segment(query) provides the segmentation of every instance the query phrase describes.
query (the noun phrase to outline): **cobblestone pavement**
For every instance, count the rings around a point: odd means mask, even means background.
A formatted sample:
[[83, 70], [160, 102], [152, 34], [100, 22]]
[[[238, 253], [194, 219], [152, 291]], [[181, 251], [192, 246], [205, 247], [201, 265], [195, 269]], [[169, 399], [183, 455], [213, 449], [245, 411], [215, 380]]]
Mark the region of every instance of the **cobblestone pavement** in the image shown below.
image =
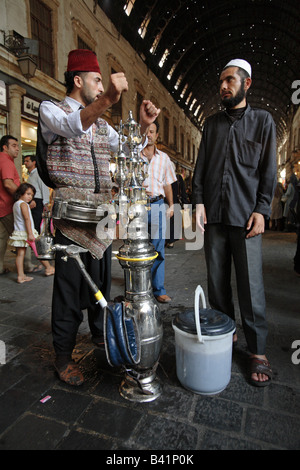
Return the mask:
[[[99, 349], [91, 344], [86, 318], [82, 324], [74, 356], [82, 368], [86, 381], [81, 387], [73, 388], [61, 383], [54, 372], [50, 317], [53, 278], [39, 273], [34, 275], [34, 281], [17, 285], [13, 254], [8, 251], [6, 256], [7, 266], [13, 271], [0, 277], [0, 335], [3, 363], [0, 367], [0, 449], [51, 450], [57, 449], [78, 450], [102, 449], [109, 455], [118, 456], [121, 451], [128, 451], [127, 455], [134, 455], [133, 451], [170, 452], [196, 454], [196, 450], [238, 449], [249, 450], [300, 449], [300, 363], [300, 301], [300, 279], [293, 273], [293, 258], [296, 246], [296, 234], [267, 231], [263, 238], [264, 273], [269, 331], [267, 354], [274, 372], [274, 381], [266, 388], [253, 387], [247, 383], [247, 352], [239, 318], [237, 316], [238, 347], [233, 355], [231, 381], [225, 390], [218, 395], [206, 396], [193, 393], [183, 388], [176, 377], [175, 343], [172, 320], [178, 311], [193, 307], [195, 287], [200, 284], [206, 293], [206, 273], [203, 249], [196, 251], [186, 249], [186, 241], [178, 240], [172, 250], [166, 250], [166, 289], [172, 300], [171, 304], [161, 306], [164, 329], [164, 336], [160, 362], [157, 372], [163, 386], [163, 394], [151, 403], [134, 403], [122, 398], [118, 390], [122, 375], [107, 364], [104, 350]], [[117, 260], [113, 259], [113, 277], [112, 298], [125, 292], [123, 272]], [[121, 242], [115, 241], [112, 249], [117, 252]], [[43, 403], [39, 400], [48, 396], [52, 397]], [[298, 350], [294, 347], [298, 339]]]

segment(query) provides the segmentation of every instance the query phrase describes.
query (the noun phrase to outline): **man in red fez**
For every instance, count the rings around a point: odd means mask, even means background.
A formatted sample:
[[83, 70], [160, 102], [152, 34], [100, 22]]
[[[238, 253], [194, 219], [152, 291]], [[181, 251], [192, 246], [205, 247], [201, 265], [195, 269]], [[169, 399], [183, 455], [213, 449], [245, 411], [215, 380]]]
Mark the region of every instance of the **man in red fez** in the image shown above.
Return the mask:
[[[124, 73], [115, 73], [110, 76], [106, 90], [104, 90], [100, 68], [95, 53], [89, 50], [78, 49], [69, 53], [65, 82], [67, 91], [65, 99], [59, 103], [45, 101], [40, 105], [37, 153], [37, 164], [40, 175], [47, 184], [59, 191], [59, 197], [67, 202], [72, 194], [77, 199], [85, 200], [87, 194], [91, 199], [96, 195], [99, 201], [107, 202], [111, 197], [110, 193], [112, 184], [109, 171], [110, 152], [118, 152], [119, 137], [117, 133], [102, 117], [106, 110], [119, 101], [122, 93], [128, 91], [128, 84]], [[52, 308], [52, 329], [54, 350], [56, 354], [55, 367], [60, 379], [71, 385], [81, 385], [84, 379], [78, 366], [72, 359], [72, 352], [75, 346], [78, 329], [83, 317], [82, 310], [87, 308], [89, 325], [94, 343], [98, 345], [103, 341], [103, 311], [95, 301], [74, 260], [69, 258], [66, 263], [63, 259], [63, 253], [59, 251], [56, 255]], [[99, 240], [96, 231], [96, 224], [85, 224], [63, 219], [55, 220], [55, 243], [63, 245], [78, 244], [89, 251], [80, 255], [88, 272], [107, 300], [110, 298], [111, 272], [111, 240]], [[155, 120], [160, 111], [148, 100], [143, 100], [140, 109], [140, 117], [141, 133], [144, 134], [149, 125]]]

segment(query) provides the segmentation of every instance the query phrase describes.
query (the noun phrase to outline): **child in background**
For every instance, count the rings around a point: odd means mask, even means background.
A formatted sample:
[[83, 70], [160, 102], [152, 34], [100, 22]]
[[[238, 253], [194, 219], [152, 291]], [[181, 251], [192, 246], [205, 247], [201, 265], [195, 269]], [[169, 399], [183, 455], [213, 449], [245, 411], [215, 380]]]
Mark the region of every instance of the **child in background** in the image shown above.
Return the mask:
[[[24, 272], [24, 258], [26, 249], [29, 245], [26, 240], [33, 242], [39, 234], [35, 229], [31, 212], [29, 205], [35, 194], [36, 190], [30, 183], [23, 183], [18, 188], [15, 194], [15, 202], [13, 207], [14, 223], [14, 230], [9, 240], [9, 245], [16, 247], [17, 252], [16, 261], [17, 272], [18, 274], [17, 283], [24, 283], [33, 280], [33, 277], [26, 276]], [[45, 275], [48, 276], [53, 275], [55, 270], [48, 261], [41, 260], [42, 265], [45, 267]]]
[[114, 200], [119, 191], [119, 188], [117, 186], [113, 186], [111, 189], [111, 191], [112, 199]]

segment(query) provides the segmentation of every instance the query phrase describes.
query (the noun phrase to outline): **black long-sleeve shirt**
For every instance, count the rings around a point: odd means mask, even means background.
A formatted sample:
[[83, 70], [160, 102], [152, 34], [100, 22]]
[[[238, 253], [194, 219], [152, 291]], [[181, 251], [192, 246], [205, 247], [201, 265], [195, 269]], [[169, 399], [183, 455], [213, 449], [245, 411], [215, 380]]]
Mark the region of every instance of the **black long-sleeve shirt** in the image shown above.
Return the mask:
[[269, 216], [271, 203], [276, 183], [276, 128], [270, 113], [264, 110], [252, 108], [248, 105], [242, 116], [233, 122], [225, 110], [206, 119], [193, 178], [193, 202], [197, 204], [201, 203], [205, 205], [207, 219], [208, 223], [223, 223], [228, 225], [244, 227], [253, 211]]

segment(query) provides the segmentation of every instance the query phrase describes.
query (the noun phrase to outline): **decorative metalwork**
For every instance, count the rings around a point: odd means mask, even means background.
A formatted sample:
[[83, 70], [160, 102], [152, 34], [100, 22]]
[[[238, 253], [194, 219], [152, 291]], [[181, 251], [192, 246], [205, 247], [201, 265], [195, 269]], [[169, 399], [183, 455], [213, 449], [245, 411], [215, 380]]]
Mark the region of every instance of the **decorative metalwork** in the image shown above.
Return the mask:
[[[119, 201], [120, 233], [122, 233], [122, 221], [127, 221], [124, 244], [120, 248], [117, 257], [124, 271], [125, 281], [125, 300], [123, 305], [125, 318], [132, 319], [138, 328], [141, 352], [139, 364], [125, 368], [125, 376], [120, 386], [120, 393], [125, 399], [138, 402], [146, 402], [155, 400], [162, 392], [161, 384], [156, 374], [163, 336], [163, 330], [159, 307], [153, 295], [151, 269], [157, 254], [149, 240], [148, 227], [148, 199], [145, 189], [142, 185], [144, 180], [147, 175], [144, 169], [145, 164], [141, 157], [138, 147], [142, 140], [140, 132], [140, 126], [134, 121], [131, 110], [127, 121], [119, 125], [119, 151], [116, 157], [116, 168], [115, 179], [119, 186]], [[129, 156], [121, 150], [126, 139], [129, 150]]]

